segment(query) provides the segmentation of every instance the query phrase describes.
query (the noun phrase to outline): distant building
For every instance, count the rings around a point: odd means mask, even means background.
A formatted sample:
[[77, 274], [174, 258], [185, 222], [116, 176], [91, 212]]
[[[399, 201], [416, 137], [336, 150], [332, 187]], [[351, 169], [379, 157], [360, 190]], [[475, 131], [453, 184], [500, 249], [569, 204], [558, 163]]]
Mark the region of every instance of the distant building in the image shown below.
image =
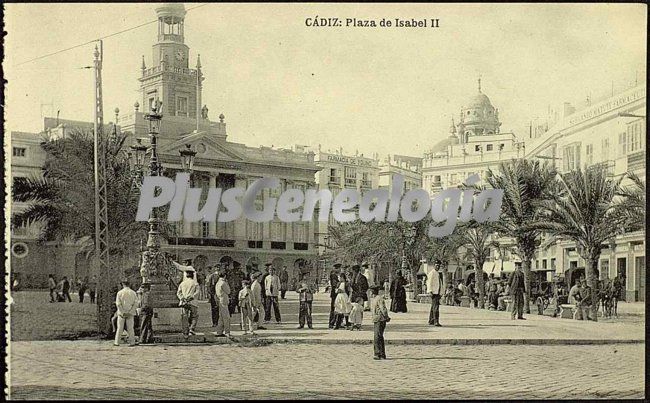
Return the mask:
[[512, 133], [504, 133], [500, 131], [501, 122], [499, 121], [498, 110], [492, 106], [490, 99], [482, 93], [479, 80], [478, 93], [470, 98], [460, 110], [459, 123], [455, 123], [453, 119], [447, 137], [437, 143], [424, 154], [422, 169], [423, 187], [433, 196], [443, 189], [460, 185], [469, 175], [478, 174], [484, 178], [488, 168], [495, 169], [500, 162], [510, 159], [524, 157], [524, 143]]
[[416, 157], [397, 155], [389, 156], [379, 163], [379, 188], [385, 188], [391, 191], [393, 186], [394, 175], [399, 174], [404, 177], [403, 191], [404, 193], [412, 189], [418, 189], [422, 188], [422, 157]]
[[[314, 162], [320, 169], [316, 176], [315, 182], [318, 189], [327, 189], [331, 191], [333, 198], [343, 189], [357, 189], [362, 195], [365, 190], [377, 189], [379, 185], [379, 162], [376, 154], [371, 157], [367, 157], [357, 151], [354, 155], [344, 153], [343, 149], [323, 151], [321, 146], [314, 147], [302, 145], [295, 145], [288, 148], [298, 152], [314, 153]], [[318, 222], [315, 236], [319, 247], [319, 254], [323, 254], [330, 245], [328, 235], [328, 225], [337, 224], [330, 213], [329, 222]]]

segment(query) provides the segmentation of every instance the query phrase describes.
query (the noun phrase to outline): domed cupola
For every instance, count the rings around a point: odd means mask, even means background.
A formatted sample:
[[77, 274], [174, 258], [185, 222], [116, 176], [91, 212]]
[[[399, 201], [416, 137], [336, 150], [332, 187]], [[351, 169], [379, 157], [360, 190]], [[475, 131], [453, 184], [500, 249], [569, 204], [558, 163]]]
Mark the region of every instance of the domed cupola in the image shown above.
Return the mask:
[[478, 82], [478, 93], [470, 98], [461, 109], [461, 120], [463, 131], [461, 135], [467, 137], [477, 135], [489, 135], [499, 133], [500, 122], [498, 120], [498, 112], [491, 103], [490, 98], [481, 92], [481, 80], [479, 77]]

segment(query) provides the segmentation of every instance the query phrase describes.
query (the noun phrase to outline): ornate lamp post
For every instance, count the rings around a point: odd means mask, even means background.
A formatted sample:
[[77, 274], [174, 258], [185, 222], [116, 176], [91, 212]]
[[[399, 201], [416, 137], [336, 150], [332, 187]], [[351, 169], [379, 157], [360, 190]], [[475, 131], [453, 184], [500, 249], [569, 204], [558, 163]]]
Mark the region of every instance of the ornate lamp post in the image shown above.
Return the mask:
[[[142, 253], [141, 267], [140, 272], [143, 281], [150, 284], [151, 290], [150, 294], [153, 308], [172, 308], [178, 306], [175, 290], [170, 288], [172, 273], [168, 269], [164, 253], [160, 251], [160, 221], [157, 208], [153, 210], [148, 222], [149, 226], [146, 248]], [[162, 117], [162, 103], [157, 100], [152, 107], [150, 113], [145, 114], [144, 118], [148, 121], [148, 127], [150, 143], [149, 147], [145, 146], [141, 139], [137, 139], [135, 144], [130, 147], [131, 151], [129, 155], [131, 168], [136, 178], [136, 184], [140, 187], [143, 176], [147, 153], [149, 155], [148, 176], [162, 176], [163, 168], [158, 159], [157, 150], [157, 139], [160, 134]], [[183, 165], [187, 164], [192, 169], [195, 152], [188, 148], [181, 151], [181, 161]]]

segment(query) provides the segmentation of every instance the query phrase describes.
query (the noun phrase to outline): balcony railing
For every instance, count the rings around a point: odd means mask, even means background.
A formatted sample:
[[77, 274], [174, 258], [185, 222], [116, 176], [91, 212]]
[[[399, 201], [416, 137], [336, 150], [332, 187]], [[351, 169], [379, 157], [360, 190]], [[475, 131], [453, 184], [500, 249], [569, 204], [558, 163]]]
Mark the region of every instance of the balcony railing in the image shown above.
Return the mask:
[[188, 75], [196, 76], [197, 70], [188, 68], [169, 66], [165, 66], [163, 70], [163, 66], [155, 66], [144, 70], [143, 76], [146, 77], [164, 72], [169, 72]]
[[345, 186], [348, 187], [356, 187], [357, 183], [357, 181], [356, 179], [352, 179], [346, 178], [345, 181]]
[[634, 171], [644, 169], [646, 164], [646, 150], [640, 150], [635, 152], [634, 152], [627, 155], [627, 169], [630, 171]]
[[362, 180], [361, 183], [361, 187], [364, 188], [372, 188], [372, 181], [370, 180]]
[[337, 176], [330, 176], [329, 178], [329, 182], [333, 182], [339, 184], [341, 178]]

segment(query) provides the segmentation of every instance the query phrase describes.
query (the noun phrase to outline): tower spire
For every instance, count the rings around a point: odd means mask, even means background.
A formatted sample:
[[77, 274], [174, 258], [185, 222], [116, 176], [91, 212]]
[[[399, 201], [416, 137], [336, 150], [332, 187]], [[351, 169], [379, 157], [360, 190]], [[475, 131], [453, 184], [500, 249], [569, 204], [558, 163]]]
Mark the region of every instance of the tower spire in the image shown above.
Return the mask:
[[479, 74], [478, 83], [478, 92], [481, 93], [481, 78]]

